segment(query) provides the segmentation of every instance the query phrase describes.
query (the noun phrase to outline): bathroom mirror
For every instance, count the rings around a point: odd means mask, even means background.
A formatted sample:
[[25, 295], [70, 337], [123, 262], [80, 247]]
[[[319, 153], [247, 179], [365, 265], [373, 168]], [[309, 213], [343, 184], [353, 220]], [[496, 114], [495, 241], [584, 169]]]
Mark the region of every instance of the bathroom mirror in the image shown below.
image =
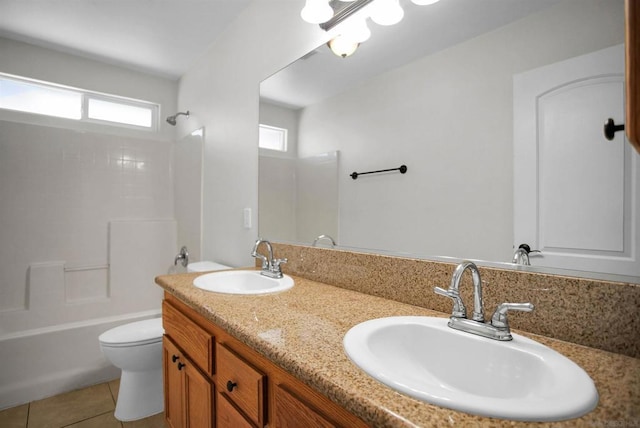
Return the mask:
[[[288, 129], [289, 151], [260, 150], [260, 236], [276, 241], [311, 245], [315, 236], [326, 234], [336, 239], [338, 247], [427, 259], [472, 259], [488, 265], [517, 269], [640, 282], [636, 261], [628, 273], [587, 267], [547, 264], [550, 253], [531, 253], [531, 268], [510, 264], [517, 244], [514, 231], [515, 217], [514, 177], [519, 173], [514, 168], [514, 77], [624, 43], [624, 2], [620, 0], [443, 0], [431, 6], [417, 6], [404, 1], [405, 19], [395, 26], [383, 27], [370, 23], [372, 35], [350, 58], [336, 58], [324, 44], [261, 83], [260, 124]], [[300, 163], [330, 155], [335, 163], [324, 168], [316, 180], [309, 177], [311, 168], [300, 167]], [[350, 174], [395, 168], [407, 165], [406, 175], [395, 171], [352, 178]], [[638, 156], [631, 151], [621, 154], [634, 169]], [[625, 220], [625, 249], [629, 247], [626, 237], [637, 220]], [[613, 142], [626, 151], [624, 138], [620, 134]], [[306, 172], [304, 185], [297, 183], [301, 168]], [[603, 121], [590, 125], [601, 133]], [[534, 250], [539, 236], [528, 242]], [[590, 253], [579, 255], [588, 260]], [[307, 201], [300, 209], [301, 198]]]

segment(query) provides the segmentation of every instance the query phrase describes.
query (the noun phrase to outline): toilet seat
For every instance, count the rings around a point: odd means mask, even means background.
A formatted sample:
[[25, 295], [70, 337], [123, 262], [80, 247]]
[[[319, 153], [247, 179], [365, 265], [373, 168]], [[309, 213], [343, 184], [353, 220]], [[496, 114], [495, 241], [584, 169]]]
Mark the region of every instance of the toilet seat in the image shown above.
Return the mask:
[[103, 346], [114, 347], [128, 347], [145, 345], [160, 342], [164, 333], [161, 317], [130, 323], [113, 328], [103, 333], [99, 337], [99, 341]]

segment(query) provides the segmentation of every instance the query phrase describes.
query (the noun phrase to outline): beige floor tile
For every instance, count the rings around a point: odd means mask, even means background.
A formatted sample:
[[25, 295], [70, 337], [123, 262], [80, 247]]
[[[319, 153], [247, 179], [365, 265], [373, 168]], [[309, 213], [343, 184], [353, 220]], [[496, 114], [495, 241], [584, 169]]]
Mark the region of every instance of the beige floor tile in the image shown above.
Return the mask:
[[113, 412], [109, 412], [104, 414], [88, 419], [82, 421], [68, 426], [65, 428], [122, 428], [122, 424], [114, 417]]
[[118, 393], [119, 391], [120, 379], [116, 379], [109, 382], [108, 383], [110, 390], [114, 400], [114, 403], [117, 402]]
[[127, 422], [123, 422], [122, 424], [124, 428], [166, 428], [164, 416], [164, 412], [163, 412], [156, 415], [143, 419], [137, 421]]
[[107, 383], [101, 384], [59, 395], [49, 398], [32, 402], [30, 406], [29, 417], [29, 428], [58, 428], [88, 419], [97, 415], [101, 415], [108, 412], [112, 412], [116, 408]]
[[25, 428], [27, 425], [27, 421], [29, 409], [29, 404], [19, 406], [0, 411], [0, 427], [7, 428]]

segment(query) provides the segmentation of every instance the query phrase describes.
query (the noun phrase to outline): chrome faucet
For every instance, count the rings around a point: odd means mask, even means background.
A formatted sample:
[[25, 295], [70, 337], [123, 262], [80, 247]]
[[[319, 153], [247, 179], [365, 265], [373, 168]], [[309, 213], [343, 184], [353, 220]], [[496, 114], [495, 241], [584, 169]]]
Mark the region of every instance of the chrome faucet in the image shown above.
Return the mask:
[[521, 248], [518, 248], [514, 253], [513, 257], [511, 262], [515, 264], [525, 265], [526, 266], [530, 266], [530, 261], [528, 253], [525, 249]]
[[177, 265], [180, 260], [183, 267], [187, 267], [189, 260], [189, 255], [188, 250], [186, 246], [182, 246], [179, 253], [176, 256], [174, 260], [174, 265]]
[[[281, 264], [286, 263], [288, 259], [274, 259], [272, 246], [270, 242], [266, 240], [258, 239], [255, 243], [252, 251], [251, 256], [262, 260], [262, 268], [261, 275], [276, 279], [284, 277], [281, 270]], [[257, 252], [258, 248], [263, 242], [267, 248], [267, 257]]]
[[[435, 293], [452, 299], [454, 304], [452, 314], [449, 321], [448, 326], [452, 328], [493, 339], [504, 341], [512, 340], [507, 315], [508, 310], [528, 311], [527, 312], [533, 311], [534, 307], [531, 303], [503, 303], [499, 305], [493, 315], [490, 323], [485, 323], [484, 318], [484, 312], [482, 296], [482, 283], [479, 270], [473, 262], [467, 261], [463, 261], [454, 271], [449, 289], [447, 290], [437, 287], [433, 288]], [[460, 282], [463, 274], [466, 270], [470, 270], [472, 275], [474, 290], [474, 308], [472, 319], [468, 319], [466, 315], [466, 310], [459, 293]]]
[[523, 265], [530, 266], [530, 260], [529, 253], [541, 253], [541, 250], [532, 250], [528, 244], [521, 244], [515, 251], [511, 263]]
[[329, 235], [321, 234], [323, 235], [319, 235], [313, 242], [311, 246], [316, 247], [319, 241], [324, 239], [330, 241], [331, 248], [334, 248], [336, 244], [335, 240], [330, 236]]

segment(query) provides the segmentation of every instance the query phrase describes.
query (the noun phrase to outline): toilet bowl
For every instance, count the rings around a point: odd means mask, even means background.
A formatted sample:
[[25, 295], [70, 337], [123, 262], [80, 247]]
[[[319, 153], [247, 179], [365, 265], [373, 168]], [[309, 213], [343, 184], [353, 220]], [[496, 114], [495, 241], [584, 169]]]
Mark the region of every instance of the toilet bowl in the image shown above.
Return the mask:
[[99, 337], [100, 347], [106, 359], [114, 365], [122, 370], [118, 395], [115, 412], [116, 419], [123, 421], [131, 421], [144, 418], [164, 411], [164, 402], [162, 368], [162, 337], [164, 332], [161, 317], [130, 323], [113, 328], [103, 333]]

